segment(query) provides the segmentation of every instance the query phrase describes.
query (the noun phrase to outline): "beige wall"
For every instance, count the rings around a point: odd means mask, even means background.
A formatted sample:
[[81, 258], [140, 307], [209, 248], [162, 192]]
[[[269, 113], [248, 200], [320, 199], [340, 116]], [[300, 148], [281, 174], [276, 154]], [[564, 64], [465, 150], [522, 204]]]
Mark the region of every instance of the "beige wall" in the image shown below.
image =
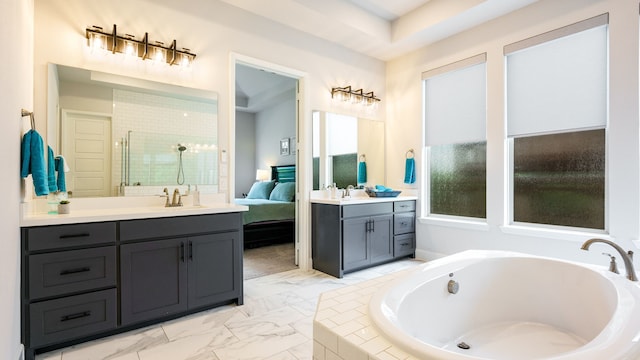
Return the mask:
[[0, 151], [3, 155], [3, 174], [0, 178], [0, 186], [3, 190], [5, 204], [0, 211], [0, 222], [2, 229], [2, 251], [0, 251], [0, 322], [0, 359], [17, 360], [21, 351], [20, 340], [20, 237], [19, 229], [20, 183], [18, 174], [20, 153], [20, 143], [22, 131], [29, 128], [29, 117], [21, 118], [20, 113], [21, 108], [32, 109], [33, 75], [32, 71], [33, 59], [33, 0], [8, 0], [0, 2], [0, 41], [3, 45], [4, 53], [12, 55], [6, 57], [0, 70], [0, 84], [2, 96], [0, 98], [0, 118], [3, 119], [0, 134]]

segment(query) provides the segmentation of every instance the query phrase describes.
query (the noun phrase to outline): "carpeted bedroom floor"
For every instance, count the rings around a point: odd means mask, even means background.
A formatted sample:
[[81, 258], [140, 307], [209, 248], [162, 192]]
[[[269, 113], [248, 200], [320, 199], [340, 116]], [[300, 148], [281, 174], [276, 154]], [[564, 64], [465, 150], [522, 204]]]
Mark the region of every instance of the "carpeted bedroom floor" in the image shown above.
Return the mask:
[[295, 264], [294, 252], [295, 248], [293, 243], [279, 244], [244, 250], [244, 279], [246, 280], [291, 270], [299, 268]]

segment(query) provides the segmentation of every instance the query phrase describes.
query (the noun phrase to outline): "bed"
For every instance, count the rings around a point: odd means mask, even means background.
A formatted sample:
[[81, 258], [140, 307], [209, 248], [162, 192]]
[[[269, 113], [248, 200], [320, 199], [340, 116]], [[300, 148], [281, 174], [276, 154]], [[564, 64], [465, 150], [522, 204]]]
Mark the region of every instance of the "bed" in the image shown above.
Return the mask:
[[246, 198], [236, 199], [235, 203], [239, 205], [245, 205], [249, 207], [249, 211], [243, 213], [244, 248], [253, 248], [273, 244], [294, 242], [295, 236], [295, 176], [296, 170], [295, 165], [271, 166], [271, 181], [254, 183]]

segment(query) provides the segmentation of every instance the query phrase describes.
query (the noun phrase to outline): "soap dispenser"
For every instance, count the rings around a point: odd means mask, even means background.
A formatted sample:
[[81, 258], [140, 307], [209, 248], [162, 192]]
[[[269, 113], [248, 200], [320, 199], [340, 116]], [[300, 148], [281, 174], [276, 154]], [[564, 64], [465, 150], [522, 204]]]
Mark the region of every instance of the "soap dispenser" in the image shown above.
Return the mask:
[[195, 185], [195, 189], [192, 193], [193, 199], [193, 206], [200, 206], [200, 193], [197, 185]]

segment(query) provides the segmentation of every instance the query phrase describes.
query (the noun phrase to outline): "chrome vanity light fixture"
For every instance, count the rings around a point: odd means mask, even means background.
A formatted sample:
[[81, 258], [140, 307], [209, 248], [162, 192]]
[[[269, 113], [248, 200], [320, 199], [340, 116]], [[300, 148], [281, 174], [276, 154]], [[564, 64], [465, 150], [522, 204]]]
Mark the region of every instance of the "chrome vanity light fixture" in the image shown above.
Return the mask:
[[349, 102], [356, 104], [360, 104], [367, 107], [371, 107], [376, 108], [381, 100], [375, 96], [373, 91], [365, 93], [363, 89], [353, 90], [351, 86], [344, 87], [333, 87], [331, 91], [331, 95], [333, 100]]
[[170, 46], [167, 46], [162, 42], [157, 41], [150, 44], [147, 32], [140, 41], [130, 34], [119, 35], [117, 32], [117, 27], [114, 23], [112, 32], [105, 32], [102, 27], [94, 26], [86, 29], [86, 37], [91, 51], [108, 51], [114, 54], [121, 53], [128, 57], [135, 58], [140, 58], [143, 60], [151, 59], [152, 61], [185, 67], [189, 67], [196, 56], [189, 48], [178, 49], [176, 40], [172, 41]]

